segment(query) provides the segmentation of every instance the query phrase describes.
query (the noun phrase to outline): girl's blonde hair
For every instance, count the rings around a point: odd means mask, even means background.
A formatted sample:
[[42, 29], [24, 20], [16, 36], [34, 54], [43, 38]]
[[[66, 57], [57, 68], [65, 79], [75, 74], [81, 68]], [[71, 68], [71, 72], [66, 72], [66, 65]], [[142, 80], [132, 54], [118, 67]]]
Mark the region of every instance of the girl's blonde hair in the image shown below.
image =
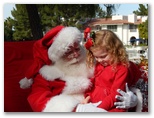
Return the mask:
[[126, 66], [128, 66], [128, 56], [126, 52], [125, 48], [122, 42], [117, 36], [116, 34], [109, 30], [100, 30], [102, 31], [98, 31], [95, 33], [95, 37], [93, 46], [92, 45], [88, 51], [87, 49], [87, 57], [86, 62], [87, 60], [87, 64], [89, 67], [93, 67], [94, 65], [94, 57], [92, 53], [92, 52], [102, 49], [106, 49], [109, 54], [110, 54], [112, 58], [111, 59], [111, 64], [114, 68], [118, 63], [121, 63]]

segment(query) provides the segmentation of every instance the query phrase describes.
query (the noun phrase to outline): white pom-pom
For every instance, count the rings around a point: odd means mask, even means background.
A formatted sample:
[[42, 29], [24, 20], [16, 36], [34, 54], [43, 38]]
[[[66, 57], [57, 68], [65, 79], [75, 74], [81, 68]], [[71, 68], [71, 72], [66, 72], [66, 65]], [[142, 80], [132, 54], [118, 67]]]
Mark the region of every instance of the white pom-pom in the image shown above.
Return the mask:
[[33, 81], [33, 79], [27, 79], [26, 77], [24, 78], [19, 81], [20, 87], [20, 88], [24, 89], [28, 88], [32, 85]]

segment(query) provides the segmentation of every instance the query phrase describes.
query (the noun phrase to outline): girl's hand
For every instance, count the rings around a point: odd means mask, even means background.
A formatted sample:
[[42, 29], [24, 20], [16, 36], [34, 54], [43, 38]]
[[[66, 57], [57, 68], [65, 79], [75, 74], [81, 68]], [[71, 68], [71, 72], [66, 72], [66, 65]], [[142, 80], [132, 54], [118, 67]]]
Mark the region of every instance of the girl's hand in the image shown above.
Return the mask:
[[90, 99], [90, 96], [87, 96], [81, 103], [81, 104], [85, 104], [89, 103]]

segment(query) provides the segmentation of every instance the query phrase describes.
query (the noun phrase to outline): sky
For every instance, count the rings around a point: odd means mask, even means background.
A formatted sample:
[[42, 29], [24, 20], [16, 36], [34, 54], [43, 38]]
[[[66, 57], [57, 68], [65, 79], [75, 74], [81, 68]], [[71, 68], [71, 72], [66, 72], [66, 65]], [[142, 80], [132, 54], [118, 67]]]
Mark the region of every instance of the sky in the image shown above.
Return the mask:
[[15, 4], [10, 3], [8, 4], [9, 3], [3, 5], [3, 19], [5, 19], [9, 17], [12, 17], [11, 13], [11, 9], [12, 11], [14, 6], [15, 9]]
[[[139, 6], [139, 4], [131, 3], [133, 4], [119, 4], [120, 6], [119, 6], [114, 14], [119, 15], [117, 14], [122, 15], [128, 15], [133, 13], [133, 11], [138, 10]], [[105, 9], [104, 5], [103, 7], [102, 7], [104, 11]], [[117, 5], [118, 5], [118, 4], [117, 4]]]
[[[127, 15], [132, 14], [134, 10], [138, 10], [139, 6], [140, 5], [134, 3], [132, 4], [120, 4], [120, 5], [115, 14], [116, 14], [119, 15], [117, 14], [122, 15]], [[3, 9], [3, 15], [4, 17], [3, 18], [5, 19], [9, 17], [12, 17], [11, 13], [11, 9], [12, 11], [14, 6], [15, 9], [15, 4], [11, 3], [7, 4], [4, 4]], [[105, 7], [102, 8], [105, 10]]]

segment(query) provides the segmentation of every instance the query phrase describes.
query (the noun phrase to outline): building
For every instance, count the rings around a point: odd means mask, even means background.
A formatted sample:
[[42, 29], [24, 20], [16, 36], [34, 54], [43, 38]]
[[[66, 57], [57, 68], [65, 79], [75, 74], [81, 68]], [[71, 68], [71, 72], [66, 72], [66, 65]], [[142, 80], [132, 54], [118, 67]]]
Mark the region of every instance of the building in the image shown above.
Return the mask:
[[90, 26], [93, 31], [97, 31], [103, 29], [108, 29], [112, 31], [121, 39], [124, 44], [125, 45], [129, 45], [130, 43], [130, 39], [135, 38], [140, 38], [139, 36], [139, 32], [137, 27], [138, 27], [139, 24], [146, 21], [148, 17], [146, 16], [138, 16], [134, 14], [131, 14], [127, 16], [119, 15], [112, 16], [112, 18], [102, 18], [92, 19], [91, 21], [87, 22], [86, 26]]

